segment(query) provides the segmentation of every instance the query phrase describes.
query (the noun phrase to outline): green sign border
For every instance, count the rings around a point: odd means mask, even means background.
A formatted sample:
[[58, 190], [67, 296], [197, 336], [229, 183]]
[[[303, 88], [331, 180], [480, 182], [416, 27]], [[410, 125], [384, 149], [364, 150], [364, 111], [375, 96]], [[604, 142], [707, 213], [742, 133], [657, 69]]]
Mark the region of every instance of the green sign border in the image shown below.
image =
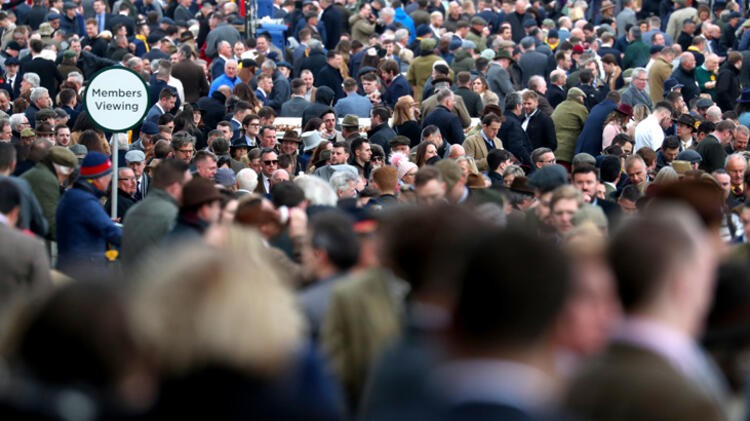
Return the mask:
[[147, 100], [149, 95], [149, 87], [140, 75], [134, 71], [128, 68], [120, 66], [110, 66], [96, 72], [92, 78], [89, 81], [83, 96], [84, 107], [89, 117], [95, 126], [105, 131], [115, 133], [119, 133], [128, 131], [141, 124], [150, 109], [151, 105], [149, 100], [147, 101], [148, 105], [136, 123], [126, 128], [120, 129], [114, 129], [106, 127], [97, 122], [89, 110], [88, 103], [88, 97], [89, 89], [96, 78], [104, 73], [114, 70], [123, 70], [131, 73], [136, 76], [143, 85], [146, 94]]

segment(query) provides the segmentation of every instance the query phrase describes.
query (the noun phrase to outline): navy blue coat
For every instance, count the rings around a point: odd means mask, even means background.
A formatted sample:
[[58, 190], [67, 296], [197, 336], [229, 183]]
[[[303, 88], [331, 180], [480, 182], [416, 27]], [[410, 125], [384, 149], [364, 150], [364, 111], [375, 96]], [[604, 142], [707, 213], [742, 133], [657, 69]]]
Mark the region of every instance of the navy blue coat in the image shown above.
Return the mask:
[[530, 158], [531, 150], [530, 142], [526, 133], [522, 127], [522, 121], [520, 117], [509, 111], [504, 112], [505, 120], [501, 126], [498, 136], [503, 143], [504, 148], [513, 154], [520, 162], [528, 168], [532, 167]]
[[385, 91], [384, 98], [385, 103], [392, 109], [394, 108], [396, 103], [401, 96], [412, 95], [412, 91], [411, 87], [406, 79], [403, 75], [398, 75], [386, 89]]
[[106, 263], [104, 255], [107, 249], [107, 242], [119, 247], [122, 236], [122, 229], [115, 225], [109, 217], [98, 200], [104, 193], [98, 190], [91, 184], [84, 180], [78, 180], [73, 187], [64, 193], [58, 205], [56, 213], [57, 227], [58, 257], [58, 268], [67, 273], [76, 269], [75, 264], [93, 264], [97, 266], [102, 266]]
[[442, 105], [440, 105], [427, 115], [423, 122], [422, 127], [423, 128], [429, 125], [434, 125], [438, 127], [444, 140], [450, 144], [462, 144], [464, 140], [464, 134], [462, 126], [458, 116]]
[[609, 99], [605, 99], [591, 109], [589, 116], [577, 140], [576, 145], [575, 154], [583, 152], [596, 156], [600, 154], [602, 150], [602, 138], [604, 123], [608, 115], [617, 108], [617, 104]]
[[326, 39], [325, 40], [325, 46], [327, 50], [335, 49], [336, 46], [340, 40], [344, 25], [342, 13], [331, 4], [324, 10], [320, 20], [325, 28]]

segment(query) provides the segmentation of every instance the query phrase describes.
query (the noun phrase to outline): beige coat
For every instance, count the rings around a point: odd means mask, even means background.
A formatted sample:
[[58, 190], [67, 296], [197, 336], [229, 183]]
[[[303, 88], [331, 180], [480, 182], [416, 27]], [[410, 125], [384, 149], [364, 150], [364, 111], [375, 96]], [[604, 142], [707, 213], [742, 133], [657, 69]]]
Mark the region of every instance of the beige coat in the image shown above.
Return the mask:
[[[488, 152], [487, 145], [484, 140], [481, 132], [480, 132], [466, 138], [464, 141], [463, 146], [466, 152], [466, 156], [473, 157], [475, 161], [478, 171], [485, 171], [488, 169], [487, 158]], [[496, 149], [503, 149], [502, 141], [496, 137], [492, 140]]]

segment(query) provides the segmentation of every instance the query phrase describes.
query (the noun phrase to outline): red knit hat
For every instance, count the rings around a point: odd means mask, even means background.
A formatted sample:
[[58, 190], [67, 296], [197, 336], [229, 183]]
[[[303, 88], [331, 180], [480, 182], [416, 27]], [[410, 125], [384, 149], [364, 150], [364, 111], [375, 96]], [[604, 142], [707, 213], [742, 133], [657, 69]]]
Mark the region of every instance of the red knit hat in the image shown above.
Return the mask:
[[112, 164], [110, 160], [106, 155], [99, 152], [89, 152], [82, 161], [80, 168], [80, 177], [90, 179], [95, 179], [112, 173]]

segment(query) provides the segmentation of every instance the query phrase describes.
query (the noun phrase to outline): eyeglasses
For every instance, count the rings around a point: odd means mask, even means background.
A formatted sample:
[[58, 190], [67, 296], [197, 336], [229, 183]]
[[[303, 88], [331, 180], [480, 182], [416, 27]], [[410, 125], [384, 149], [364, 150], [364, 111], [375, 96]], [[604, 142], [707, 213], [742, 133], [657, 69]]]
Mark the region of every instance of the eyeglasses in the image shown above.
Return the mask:
[[193, 149], [177, 149], [178, 152], [186, 154], [192, 154], [196, 151]]
[[371, 160], [374, 161], [378, 161], [382, 162], [384, 161], [384, 157], [376, 156], [378, 157], [372, 157]]
[[266, 165], [278, 165], [278, 160], [265, 160], [262, 162]]

